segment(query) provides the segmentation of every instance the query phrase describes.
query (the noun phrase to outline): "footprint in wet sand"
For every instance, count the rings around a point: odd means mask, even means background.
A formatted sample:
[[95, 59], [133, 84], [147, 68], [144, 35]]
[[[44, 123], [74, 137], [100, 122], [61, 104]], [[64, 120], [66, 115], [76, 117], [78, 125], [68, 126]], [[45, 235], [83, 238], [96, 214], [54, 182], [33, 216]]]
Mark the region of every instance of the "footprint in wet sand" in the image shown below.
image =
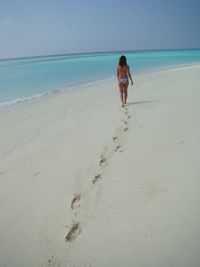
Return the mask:
[[78, 208], [80, 206], [79, 202], [81, 198], [81, 195], [79, 194], [74, 194], [74, 196], [71, 202], [71, 209]]
[[74, 222], [71, 228], [67, 234], [65, 238], [65, 241], [70, 242], [74, 241], [76, 238], [81, 232], [80, 223], [78, 222]]

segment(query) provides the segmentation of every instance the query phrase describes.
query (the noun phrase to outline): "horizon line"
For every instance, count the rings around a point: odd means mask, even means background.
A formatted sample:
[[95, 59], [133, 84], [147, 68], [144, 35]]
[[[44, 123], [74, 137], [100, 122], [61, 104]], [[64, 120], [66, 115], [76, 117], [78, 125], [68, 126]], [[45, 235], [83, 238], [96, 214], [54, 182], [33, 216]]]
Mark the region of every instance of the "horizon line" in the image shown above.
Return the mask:
[[26, 56], [8, 57], [4, 58], [0, 58], [0, 61], [7, 60], [23, 59], [32, 58], [50, 57], [64, 56], [76, 55], [93, 54], [113, 53], [117, 53], [124, 52], [122, 53], [137, 52], [145, 52], [158, 51], [169, 51], [186, 50], [200, 50], [200, 48], [174, 48], [166, 49], [168, 48], [165, 48], [161, 49], [146, 49], [122, 50], [113, 50], [99, 51], [87, 52], [89, 51], [81, 52], [66, 53], [56, 54], [46, 54], [40, 55]]

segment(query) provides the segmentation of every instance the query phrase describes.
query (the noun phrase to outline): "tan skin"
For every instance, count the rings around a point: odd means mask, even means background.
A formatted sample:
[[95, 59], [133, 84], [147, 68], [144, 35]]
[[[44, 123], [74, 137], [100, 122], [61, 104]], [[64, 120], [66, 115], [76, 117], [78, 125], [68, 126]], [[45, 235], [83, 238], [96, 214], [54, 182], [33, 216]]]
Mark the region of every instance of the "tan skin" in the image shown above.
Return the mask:
[[[127, 94], [129, 83], [129, 78], [131, 82], [131, 85], [133, 85], [133, 82], [129, 67], [128, 65], [122, 66], [118, 65], [117, 68], [117, 76], [118, 80], [119, 84], [118, 82], [120, 93], [120, 97], [122, 104], [122, 106], [123, 108], [126, 103], [127, 99]], [[120, 84], [119, 79], [128, 77], [127, 82], [125, 83], [121, 83]]]

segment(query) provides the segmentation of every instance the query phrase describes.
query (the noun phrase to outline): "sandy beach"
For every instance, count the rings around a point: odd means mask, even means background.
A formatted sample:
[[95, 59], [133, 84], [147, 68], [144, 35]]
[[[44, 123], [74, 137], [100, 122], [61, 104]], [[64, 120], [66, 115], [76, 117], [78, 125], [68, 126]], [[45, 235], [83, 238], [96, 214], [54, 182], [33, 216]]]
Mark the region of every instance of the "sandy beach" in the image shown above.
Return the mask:
[[119, 266], [160, 267], [200, 267], [200, 207], [200, 178], [200, 65], [192, 65], [141, 74], [133, 75], [134, 85], [129, 87], [128, 103], [124, 109], [120, 107], [119, 93], [116, 80], [70, 92], [49, 95], [40, 99], [0, 110], [1, 137], [0, 142], [0, 267], [46, 266], [63, 267], [115, 267]]

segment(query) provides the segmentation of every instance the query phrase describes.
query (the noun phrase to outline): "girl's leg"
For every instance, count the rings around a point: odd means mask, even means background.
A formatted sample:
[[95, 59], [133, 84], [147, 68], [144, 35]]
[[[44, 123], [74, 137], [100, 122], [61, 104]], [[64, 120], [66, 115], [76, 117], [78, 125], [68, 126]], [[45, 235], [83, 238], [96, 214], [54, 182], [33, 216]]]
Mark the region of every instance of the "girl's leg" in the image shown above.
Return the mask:
[[120, 97], [122, 105], [122, 108], [124, 106], [123, 97], [123, 86], [124, 88], [123, 84], [119, 84]]
[[124, 104], [126, 104], [128, 93], [128, 84], [125, 84], [123, 90], [123, 100]]

